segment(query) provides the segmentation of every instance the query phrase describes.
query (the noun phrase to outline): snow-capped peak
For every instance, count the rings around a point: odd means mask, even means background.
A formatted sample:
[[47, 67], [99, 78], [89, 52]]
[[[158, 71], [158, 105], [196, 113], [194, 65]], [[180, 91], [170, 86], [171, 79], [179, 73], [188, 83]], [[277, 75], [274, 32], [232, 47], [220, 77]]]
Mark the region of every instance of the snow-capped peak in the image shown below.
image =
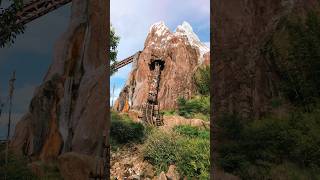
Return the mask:
[[194, 46], [198, 47], [200, 52], [200, 63], [202, 63], [203, 59], [203, 55], [211, 50], [207, 46], [203, 43], [200, 40], [197, 35], [193, 32], [193, 28], [192, 27], [188, 22], [184, 21], [183, 23], [176, 28], [175, 34], [177, 35], [186, 36], [191, 45]]
[[167, 27], [163, 21], [159, 21], [159, 22], [153, 24], [150, 29], [149, 32], [149, 33], [153, 31], [155, 31], [155, 34], [158, 36], [162, 36], [164, 35], [168, 32], [170, 32], [169, 28]]
[[[176, 36], [186, 38], [189, 44], [193, 47], [199, 50], [199, 62], [201, 65], [204, 60], [204, 54], [210, 51], [209, 47], [208, 47], [203, 43], [201, 41], [198, 37], [194, 32], [192, 27], [189, 23], [185, 21], [180, 25], [176, 28], [175, 32], [172, 33], [168, 27], [167, 27], [163, 21], [158, 21], [160, 22], [155, 23], [151, 26], [149, 31], [149, 35], [155, 35], [154, 41], [160, 40], [160, 44], [156, 45], [156, 43], [151, 41], [150, 45], [156, 46], [160, 46], [156, 48], [164, 48], [167, 44], [168, 40], [169, 40]], [[150, 42], [146, 43], [145, 44], [145, 45], [149, 43]]]

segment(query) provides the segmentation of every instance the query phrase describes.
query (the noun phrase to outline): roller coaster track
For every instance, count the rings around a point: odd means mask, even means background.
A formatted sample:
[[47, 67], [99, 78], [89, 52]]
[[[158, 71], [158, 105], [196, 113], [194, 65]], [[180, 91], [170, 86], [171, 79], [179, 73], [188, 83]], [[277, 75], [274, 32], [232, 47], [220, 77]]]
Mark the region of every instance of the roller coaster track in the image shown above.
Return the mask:
[[[17, 24], [22, 24], [24, 25], [32, 21], [61, 7], [73, 1], [71, 0], [32, 0], [24, 4], [24, 6], [21, 11], [17, 13]], [[133, 62], [136, 57], [142, 52], [140, 51], [125, 59], [120, 61], [113, 66], [112, 69], [117, 70]]]
[[55, 10], [73, 1], [71, 0], [36, 0], [38, 1], [33, 0], [23, 5], [25, 6], [23, 8], [20, 12], [17, 13], [17, 24], [26, 24], [38, 18]]
[[117, 70], [131, 63], [137, 58], [138, 58], [141, 52], [142, 51], [138, 51], [138, 52], [131, 56], [116, 63], [112, 68], [115, 70]]

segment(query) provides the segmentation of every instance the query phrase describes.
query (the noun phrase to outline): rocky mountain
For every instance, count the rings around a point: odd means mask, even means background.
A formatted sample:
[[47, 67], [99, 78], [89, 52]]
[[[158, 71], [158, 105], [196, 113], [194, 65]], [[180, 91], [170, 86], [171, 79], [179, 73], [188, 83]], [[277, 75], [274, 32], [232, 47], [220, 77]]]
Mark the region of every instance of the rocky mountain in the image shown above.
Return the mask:
[[34, 160], [48, 160], [55, 159], [61, 154], [68, 152], [74, 152], [82, 154], [95, 155], [99, 152], [98, 145], [102, 138], [103, 132], [108, 124], [107, 117], [107, 88], [108, 82], [105, 64], [107, 56], [105, 52], [107, 44], [107, 29], [101, 27], [107, 27], [107, 1], [74, 0], [72, 3], [72, 10], [71, 21], [68, 29], [58, 41], [55, 47], [53, 62], [41, 85], [36, 90], [30, 104], [29, 111], [20, 121], [17, 125], [15, 131], [11, 144], [11, 148], [18, 153], [27, 155]]
[[164, 68], [161, 74], [160, 87], [158, 98], [161, 109], [172, 109], [176, 107], [178, 97], [190, 98], [195, 92], [195, 88], [193, 82], [193, 74], [198, 67], [202, 65], [209, 65], [210, 59], [210, 49], [203, 43], [199, 40], [198, 36], [194, 33], [192, 28], [189, 23], [184, 22], [176, 28], [175, 32], [171, 32], [169, 28], [162, 22], [158, 22], [151, 26], [144, 44], [144, 48], [139, 57], [134, 60], [132, 69], [129, 75], [128, 79], [117, 100], [115, 103], [114, 109], [120, 111], [127, 111], [130, 109], [140, 109], [142, 105], [146, 102], [147, 96], [149, 89], [149, 77], [150, 73], [149, 66], [150, 60], [155, 57], [160, 58], [165, 62]]

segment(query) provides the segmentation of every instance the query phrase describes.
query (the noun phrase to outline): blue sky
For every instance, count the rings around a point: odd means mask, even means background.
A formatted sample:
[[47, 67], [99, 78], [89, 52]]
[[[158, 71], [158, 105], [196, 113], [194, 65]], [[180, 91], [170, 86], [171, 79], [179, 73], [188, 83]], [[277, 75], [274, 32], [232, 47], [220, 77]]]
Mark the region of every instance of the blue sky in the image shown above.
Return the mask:
[[[56, 41], [67, 28], [70, 17], [71, 6], [69, 4], [28, 24], [27, 24], [25, 33], [18, 36], [14, 44], [9, 47], [4, 48], [0, 48], [0, 97], [2, 100], [6, 98], [8, 94], [8, 81], [10, 78], [13, 70], [16, 70], [16, 79], [13, 106], [13, 120], [15, 124], [27, 110], [35, 88], [40, 84], [52, 61], [53, 57], [53, 48]], [[0, 120], [0, 139], [2, 139], [6, 133], [5, 125], [7, 125], [8, 117], [8, 110], [6, 106]]]
[[[151, 0], [110, 0], [110, 10], [111, 22], [117, 33], [121, 37], [118, 49], [119, 54], [117, 59], [121, 60], [133, 54], [138, 51], [143, 49], [145, 39], [151, 25], [159, 21], [163, 21], [173, 32], [178, 25], [185, 21], [189, 22], [193, 28], [194, 32], [198, 35], [201, 41], [209, 44], [210, 40], [210, 0], [157, 0], [159, 1]], [[115, 74], [110, 78], [111, 92], [112, 96], [112, 88], [115, 84], [115, 95], [114, 99], [117, 97], [127, 78], [131, 68], [131, 64], [119, 70], [116, 74]]]

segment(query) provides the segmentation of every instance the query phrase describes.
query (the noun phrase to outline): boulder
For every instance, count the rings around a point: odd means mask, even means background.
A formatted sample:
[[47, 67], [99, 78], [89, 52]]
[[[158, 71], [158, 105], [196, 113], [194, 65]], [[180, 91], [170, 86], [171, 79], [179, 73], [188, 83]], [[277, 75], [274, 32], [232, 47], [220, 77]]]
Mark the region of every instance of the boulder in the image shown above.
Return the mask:
[[[102, 163], [101, 162], [103, 161], [98, 161], [101, 159], [96, 159], [91, 156], [86, 155], [72, 152], [68, 153], [66, 153], [58, 157], [58, 166], [61, 174], [64, 179], [65, 180], [88, 180], [90, 175], [90, 173], [96, 173], [96, 167], [101, 167]], [[100, 162], [100, 164], [98, 163], [96, 162]]]
[[180, 179], [179, 172], [178, 174], [177, 169], [175, 165], [170, 165], [168, 170], [166, 174], [167, 179], [170, 180], [178, 180]]

